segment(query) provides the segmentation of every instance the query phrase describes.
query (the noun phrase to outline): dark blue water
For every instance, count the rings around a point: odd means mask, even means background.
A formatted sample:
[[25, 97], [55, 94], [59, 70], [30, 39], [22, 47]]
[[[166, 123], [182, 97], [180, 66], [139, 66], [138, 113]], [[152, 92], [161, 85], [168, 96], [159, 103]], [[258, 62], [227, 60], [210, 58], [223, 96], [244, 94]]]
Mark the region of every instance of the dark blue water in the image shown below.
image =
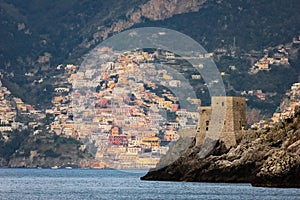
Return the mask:
[[231, 184], [172, 182], [142, 181], [138, 179], [147, 172], [145, 171], [128, 171], [106, 170], [74, 169], [16, 169], [0, 169], [0, 200], [13, 199], [27, 200], [38, 199], [52, 200], [68, 199], [72, 200], [83, 199], [127, 199], [125, 200], [138, 199], [203, 199], [207, 200], [218, 199], [222, 200], [225, 199], [266, 199], [291, 200], [300, 199], [300, 189], [257, 188], [253, 187], [249, 184]]

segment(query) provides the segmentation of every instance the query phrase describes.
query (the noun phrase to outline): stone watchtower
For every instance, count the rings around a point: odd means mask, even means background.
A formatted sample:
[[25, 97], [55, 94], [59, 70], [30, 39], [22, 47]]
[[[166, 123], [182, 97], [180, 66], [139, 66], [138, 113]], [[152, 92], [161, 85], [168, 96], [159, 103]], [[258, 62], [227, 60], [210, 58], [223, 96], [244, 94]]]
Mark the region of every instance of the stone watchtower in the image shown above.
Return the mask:
[[199, 117], [196, 136], [196, 145], [201, 145], [204, 141], [205, 137], [209, 137], [219, 139], [224, 142], [227, 148], [236, 145], [236, 139], [239, 134], [242, 134], [242, 131], [247, 128], [246, 115], [246, 103], [245, 98], [241, 97], [223, 96], [213, 96], [211, 102], [211, 106], [203, 106], [199, 107]]

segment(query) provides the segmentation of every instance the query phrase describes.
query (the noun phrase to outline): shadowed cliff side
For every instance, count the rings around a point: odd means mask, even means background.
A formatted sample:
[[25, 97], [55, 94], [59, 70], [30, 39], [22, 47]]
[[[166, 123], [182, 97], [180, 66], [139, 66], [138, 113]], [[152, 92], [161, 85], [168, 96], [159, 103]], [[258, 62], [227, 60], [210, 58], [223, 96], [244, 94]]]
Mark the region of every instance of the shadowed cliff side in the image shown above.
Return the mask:
[[[223, 142], [217, 140], [215, 146], [211, 152], [203, 158], [199, 157], [200, 146], [189, 147], [176, 161], [162, 168], [150, 170], [141, 180], [181, 181], [214, 182], [230, 182], [234, 183], [245, 182], [250, 183], [255, 186], [276, 187], [300, 187], [300, 113], [298, 108], [295, 116], [277, 125], [275, 128], [264, 131], [250, 133], [240, 138], [237, 145], [229, 149], [226, 148]], [[206, 142], [211, 143], [216, 142], [207, 140]]]

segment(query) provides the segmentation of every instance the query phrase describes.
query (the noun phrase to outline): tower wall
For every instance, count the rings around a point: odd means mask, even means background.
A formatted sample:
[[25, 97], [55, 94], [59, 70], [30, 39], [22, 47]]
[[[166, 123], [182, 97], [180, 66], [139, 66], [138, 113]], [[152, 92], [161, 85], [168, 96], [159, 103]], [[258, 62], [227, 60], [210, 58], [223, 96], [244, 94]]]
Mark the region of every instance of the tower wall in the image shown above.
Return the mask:
[[[208, 133], [211, 135], [216, 135], [220, 134], [219, 139], [225, 143], [226, 147], [228, 147], [236, 145], [236, 140], [237, 134], [241, 134], [243, 129], [245, 129], [247, 125], [246, 118], [246, 102], [244, 97], [239, 97], [215, 96], [217, 97], [212, 97], [212, 101], [211, 107], [199, 107], [199, 118], [197, 131], [196, 138], [196, 145], [203, 144], [205, 137]], [[213, 131], [212, 129], [216, 127], [217, 125], [220, 129], [213, 129], [216, 130], [220, 130], [220, 133], [210, 133], [207, 131]], [[212, 113], [218, 116], [216, 119], [212, 120]]]
[[204, 141], [204, 139], [208, 130], [211, 119], [211, 114], [212, 110], [210, 106], [200, 106], [198, 110], [199, 114], [198, 124], [197, 126], [196, 141], [196, 145], [199, 145], [203, 143]]
[[246, 119], [246, 102], [244, 97], [230, 97], [232, 96], [226, 97], [221, 96], [219, 97], [212, 97], [212, 104], [211, 106], [214, 111], [215, 112], [219, 115], [224, 115], [224, 111], [225, 113], [225, 119], [223, 128], [223, 132], [229, 132], [241, 130], [246, 128], [247, 124]]

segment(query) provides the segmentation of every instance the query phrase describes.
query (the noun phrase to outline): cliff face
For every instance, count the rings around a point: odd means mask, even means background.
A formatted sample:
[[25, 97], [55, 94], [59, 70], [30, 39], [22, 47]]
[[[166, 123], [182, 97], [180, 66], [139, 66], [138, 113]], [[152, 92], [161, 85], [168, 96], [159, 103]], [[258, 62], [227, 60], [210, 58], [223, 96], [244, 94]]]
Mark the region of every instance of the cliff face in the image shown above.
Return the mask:
[[171, 17], [177, 14], [179, 14], [198, 11], [201, 5], [207, 1], [205, 0], [187, 0], [183, 1], [175, 0], [166, 1], [156, 0], [151, 0], [135, 8], [131, 11], [126, 14], [126, 18], [115, 21], [111, 26], [102, 28], [98, 31], [93, 34], [93, 39], [89, 41], [84, 41], [81, 45], [81, 47], [89, 48], [92, 45], [96, 44], [100, 41], [109, 37], [111, 34], [120, 32], [131, 27], [136, 24], [140, 23], [143, 19], [158, 20], [163, 20]]
[[243, 137], [237, 146], [233, 147], [228, 150], [222, 142], [217, 141], [216, 145], [212, 151], [204, 158], [199, 158], [199, 151], [200, 147], [193, 147], [187, 150], [181, 157], [171, 164], [162, 168], [153, 170], [140, 179], [145, 180], [186, 181], [221, 182], [248, 182], [255, 186], [286, 187], [300, 187], [300, 116], [299, 111], [295, 118], [287, 120], [273, 129], [262, 132], [255, 132], [247, 134]]
[[182, 154], [184, 154], [186, 150], [195, 145], [195, 139], [191, 137], [181, 137], [176, 143], [169, 148], [168, 154], [167, 154], [160, 159], [160, 162], [159, 162], [154, 170], [161, 169], [168, 165], [172, 164], [175, 161], [180, 158]]

